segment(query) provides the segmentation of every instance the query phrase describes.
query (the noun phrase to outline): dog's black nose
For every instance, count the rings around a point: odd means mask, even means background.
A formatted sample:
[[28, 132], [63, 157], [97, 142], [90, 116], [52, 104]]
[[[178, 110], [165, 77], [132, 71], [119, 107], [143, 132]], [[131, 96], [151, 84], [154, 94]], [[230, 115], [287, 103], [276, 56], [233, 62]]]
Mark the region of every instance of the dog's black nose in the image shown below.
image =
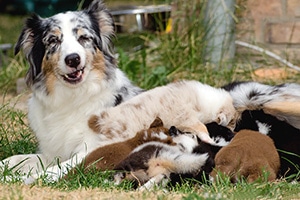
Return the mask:
[[80, 57], [77, 53], [73, 53], [71, 54], [67, 56], [66, 55], [65, 61], [66, 65], [67, 65], [72, 68], [76, 68], [80, 63]]

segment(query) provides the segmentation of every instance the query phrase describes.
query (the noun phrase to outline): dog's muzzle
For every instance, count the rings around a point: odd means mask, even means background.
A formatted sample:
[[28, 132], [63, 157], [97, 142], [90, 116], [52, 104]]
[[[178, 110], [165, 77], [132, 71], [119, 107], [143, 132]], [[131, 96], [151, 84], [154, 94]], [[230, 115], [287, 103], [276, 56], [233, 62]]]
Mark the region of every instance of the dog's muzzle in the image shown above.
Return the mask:
[[66, 65], [71, 68], [77, 69], [77, 70], [71, 73], [63, 75], [63, 79], [67, 82], [73, 84], [75, 84], [81, 82], [83, 78], [84, 71], [84, 67], [80, 69], [78, 69], [80, 65], [81, 61], [80, 57], [77, 53], [73, 53], [66, 56], [65, 61]]

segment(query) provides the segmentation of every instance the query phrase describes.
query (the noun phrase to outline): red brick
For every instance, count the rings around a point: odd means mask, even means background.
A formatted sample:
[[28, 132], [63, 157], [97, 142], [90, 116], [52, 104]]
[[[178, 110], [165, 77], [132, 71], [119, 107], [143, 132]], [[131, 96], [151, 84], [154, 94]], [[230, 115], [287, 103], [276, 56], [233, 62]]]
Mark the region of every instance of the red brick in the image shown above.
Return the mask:
[[286, 0], [287, 4], [287, 15], [292, 16], [300, 17], [300, 0]]
[[265, 39], [266, 37], [266, 42], [273, 44], [285, 44], [283, 43], [290, 44], [300, 44], [300, 21], [296, 22], [286, 22], [272, 23], [268, 23], [266, 26], [266, 32]]
[[282, 2], [281, 0], [248, 0], [247, 5], [248, 3], [247, 8], [252, 11], [251, 12], [253, 18], [261, 18], [278, 16], [282, 16], [283, 12]]
[[262, 25], [264, 20], [270, 17], [273, 18], [275, 17], [278, 18], [283, 16], [283, 11], [282, 0], [247, 0], [246, 4], [246, 8], [250, 11], [248, 18], [252, 19], [254, 21], [254, 25], [253, 23], [255, 37], [257, 42], [263, 42], [264, 40]]

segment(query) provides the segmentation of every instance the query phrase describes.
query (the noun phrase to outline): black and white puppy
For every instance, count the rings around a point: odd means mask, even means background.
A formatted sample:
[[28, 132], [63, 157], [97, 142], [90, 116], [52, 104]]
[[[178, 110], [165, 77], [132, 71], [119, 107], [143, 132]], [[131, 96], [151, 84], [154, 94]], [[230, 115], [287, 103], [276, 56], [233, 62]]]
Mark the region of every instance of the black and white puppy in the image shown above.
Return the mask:
[[183, 181], [189, 179], [193, 179], [201, 183], [206, 183], [209, 179], [209, 175], [212, 171], [215, 166], [215, 162], [214, 159], [216, 155], [222, 147], [226, 146], [230, 143], [233, 138], [235, 134], [229, 129], [214, 122], [211, 123], [207, 124], [206, 124], [210, 137], [214, 140], [215, 144], [210, 144], [199, 139], [198, 141], [198, 145], [193, 149], [192, 154], [208, 154], [208, 157], [204, 165], [200, 168], [196, 170], [191, 173], [171, 173], [170, 178], [170, 185], [173, 186], [177, 184], [181, 184], [182, 182]]
[[237, 123], [235, 130], [236, 131], [247, 129], [255, 130], [267, 135], [272, 138], [280, 156], [281, 167], [280, 168], [280, 176], [287, 177], [291, 175], [300, 177], [300, 98], [300, 85], [295, 83], [290, 83], [274, 86], [266, 85], [255, 82], [236, 82], [223, 87], [225, 89], [231, 94], [235, 108], [240, 112], [240, 118]]

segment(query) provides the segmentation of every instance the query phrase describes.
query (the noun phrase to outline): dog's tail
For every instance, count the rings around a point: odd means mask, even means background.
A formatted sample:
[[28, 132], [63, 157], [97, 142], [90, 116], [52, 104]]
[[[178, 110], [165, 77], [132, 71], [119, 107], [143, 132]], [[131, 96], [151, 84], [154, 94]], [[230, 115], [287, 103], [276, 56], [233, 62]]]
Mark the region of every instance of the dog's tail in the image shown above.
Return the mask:
[[300, 84], [290, 83], [275, 86], [267, 85], [255, 82], [236, 82], [222, 87], [229, 92], [233, 99], [235, 108], [239, 110], [252, 110], [261, 109], [265, 107], [268, 103], [279, 102], [283, 102], [290, 101], [288, 102], [300, 101]]
[[257, 110], [262, 109], [265, 113], [270, 114], [276, 117], [289, 123], [297, 128], [300, 128], [300, 91], [300, 85], [295, 83], [288, 83], [280, 85], [272, 86], [259, 83], [255, 82], [236, 82], [222, 87], [226, 90], [231, 94], [235, 108], [240, 112], [247, 110]]

